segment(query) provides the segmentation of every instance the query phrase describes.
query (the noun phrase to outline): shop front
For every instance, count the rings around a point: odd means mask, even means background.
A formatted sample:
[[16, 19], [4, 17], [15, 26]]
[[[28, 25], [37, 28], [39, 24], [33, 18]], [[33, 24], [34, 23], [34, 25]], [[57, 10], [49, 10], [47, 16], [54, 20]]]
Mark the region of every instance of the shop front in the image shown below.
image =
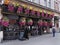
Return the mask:
[[[21, 31], [24, 32], [27, 25], [28, 31], [29, 29], [29, 34], [32, 35], [32, 36], [37, 34], [38, 36], [38, 34], [41, 35], [47, 33], [49, 33], [51, 31], [48, 29], [52, 28], [53, 24], [52, 26], [52, 18], [54, 17], [54, 13], [52, 13], [52, 12], [38, 7], [28, 4], [21, 2], [17, 3], [17, 4], [13, 2], [8, 4], [3, 4], [2, 9], [3, 19], [2, 20], [4, 21], [1, 21], [6, 23], [2, 23], [5, 25], [3, 25], [4, 29], [4, 39], [17, 39], [21, 36], [19, 36]], [[29, 6], [28, 7], [28, 5], [29, 5]], [[34, 8], [34, 9], [33, 10], [33, 8]]]

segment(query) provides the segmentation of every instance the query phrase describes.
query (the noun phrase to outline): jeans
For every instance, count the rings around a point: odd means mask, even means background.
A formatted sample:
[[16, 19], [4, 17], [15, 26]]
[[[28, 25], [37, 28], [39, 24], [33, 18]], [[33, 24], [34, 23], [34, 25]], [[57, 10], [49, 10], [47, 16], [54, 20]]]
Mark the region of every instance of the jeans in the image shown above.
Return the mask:
[[55, 33], [53, 33], [53, 37], [55, 37]]

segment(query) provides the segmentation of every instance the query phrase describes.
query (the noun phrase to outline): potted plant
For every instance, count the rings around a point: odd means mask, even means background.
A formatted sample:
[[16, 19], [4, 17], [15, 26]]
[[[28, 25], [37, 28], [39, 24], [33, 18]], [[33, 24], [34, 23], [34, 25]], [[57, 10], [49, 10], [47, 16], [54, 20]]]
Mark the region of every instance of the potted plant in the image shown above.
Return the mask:
[[8, 27], [9, 23], [9, 19], [7, 17], [3, 17], [2, 21], [2, 25], [6, 27]]
[[19, 22], [20, 26], [24, 26], [26, 23], [26, 18], [21, 18]]
[[21, 6], [19, 6], [17, 10], [18, 15], [19, 14], [22, 14], [23, 12], [23, 7]]
[[32, 19], [28, 19], [27, 22], [28, 25], [33, 25], [33, 20]]
[[14, 5], [13, 4], [9, 4], [8, 7], [8, 11], [10, 12], [14, 12]]
[[30, 10], [29, 9], [25, 9], [25, 14], [28, 15], [29, 15]]
[[38, 22], [38, 26], [42, 26], [43, 24], [42, 20], [39, 20]]

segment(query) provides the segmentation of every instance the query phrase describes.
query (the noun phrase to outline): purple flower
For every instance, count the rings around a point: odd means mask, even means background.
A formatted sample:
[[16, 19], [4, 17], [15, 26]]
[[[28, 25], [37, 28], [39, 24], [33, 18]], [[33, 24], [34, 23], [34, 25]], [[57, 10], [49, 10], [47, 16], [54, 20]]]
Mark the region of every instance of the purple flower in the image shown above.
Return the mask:
[[35, 11], [31, 11], [31, 14], [34, 15], [35, 15]]
[[46, 12], [46, 19], [48, 15]]
[[29, 14], [29, 9], [26, 9], [25, 12], [25, 14]]
[[21, 13], [23, 10], [22, 6], [21, 8], [20, 6], [17, 11], [17, 13]]
[[42, 17], [44, 17], [44, 12], [42, 10]]
[[37, 12], [37, 16], [40, 16], [40, 12]]
[[12, 12], [14, 11], [14, 6], [12, 5], [8, 5], [8, 10]]

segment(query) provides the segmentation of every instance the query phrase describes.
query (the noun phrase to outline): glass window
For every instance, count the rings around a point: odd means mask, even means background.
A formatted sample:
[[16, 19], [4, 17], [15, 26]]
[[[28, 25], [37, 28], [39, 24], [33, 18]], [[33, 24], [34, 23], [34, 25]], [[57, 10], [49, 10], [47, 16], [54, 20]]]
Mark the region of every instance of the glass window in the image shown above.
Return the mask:
[[46, 7], [47, 5], [47, 0], [44, 0], [44, 3]]
[[26, 0], [29, 1], [33, 2], [33, 0]]
[[49, 0], [49, 7], [51, 7], [51, 0]]
[[32, 2], [39, 4], [40, 2], [40, 0], [35, 0]]

